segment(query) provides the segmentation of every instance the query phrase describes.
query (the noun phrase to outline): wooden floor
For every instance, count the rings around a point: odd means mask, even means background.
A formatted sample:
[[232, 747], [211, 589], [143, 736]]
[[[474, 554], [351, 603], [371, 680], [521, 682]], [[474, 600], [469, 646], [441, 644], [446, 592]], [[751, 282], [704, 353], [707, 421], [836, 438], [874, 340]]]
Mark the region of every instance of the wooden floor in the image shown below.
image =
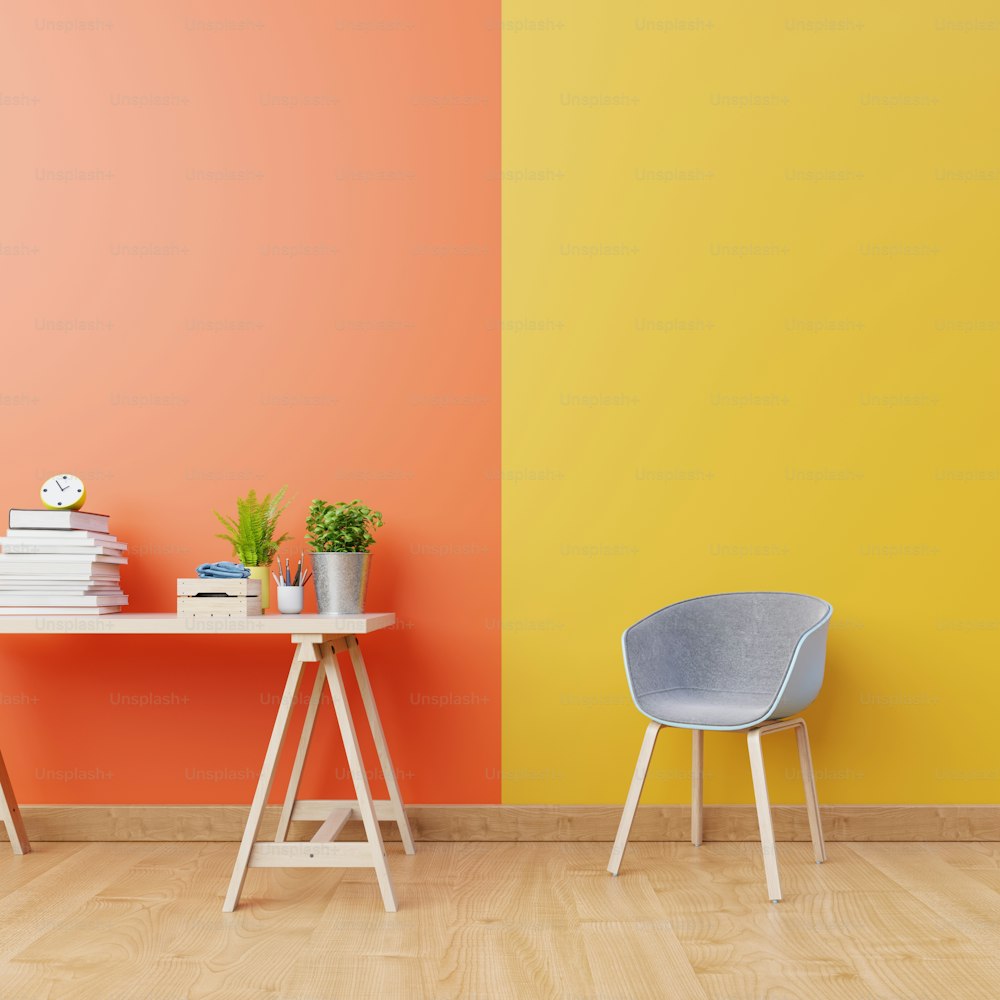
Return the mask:
[[226, 916], [220, 908], [236, 850], [235, 843], [39, 844], [23, 859], [0, 851], [0, 996], [5, 1000], [433, 1000], [641, 1000], [995, 1000], [1000, 988], [1000, 844], [831, 844], [826, 865], [814, 865], [809, 844], [779, 844], [785, 901], [767, 902], [757, 844], [636, 844], [628, 849], [619, 879], [604, 872], [610, 844], [420, 844], [414, 858], [389, 848], [401, 911], [386, 915], [371, 872], [359, 870], [251, 870], [240, 909]]

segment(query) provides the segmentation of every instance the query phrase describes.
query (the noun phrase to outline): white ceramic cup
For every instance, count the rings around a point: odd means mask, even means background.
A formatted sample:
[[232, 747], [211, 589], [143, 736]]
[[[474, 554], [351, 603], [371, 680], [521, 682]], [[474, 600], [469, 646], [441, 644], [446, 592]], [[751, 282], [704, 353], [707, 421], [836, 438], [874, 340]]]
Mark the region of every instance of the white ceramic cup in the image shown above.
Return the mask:
[[278, 609], [283, 614], [300, 614], [303, 609], [303, 602], [304, 586], [289, 586], [281, 585], [276, 588]]

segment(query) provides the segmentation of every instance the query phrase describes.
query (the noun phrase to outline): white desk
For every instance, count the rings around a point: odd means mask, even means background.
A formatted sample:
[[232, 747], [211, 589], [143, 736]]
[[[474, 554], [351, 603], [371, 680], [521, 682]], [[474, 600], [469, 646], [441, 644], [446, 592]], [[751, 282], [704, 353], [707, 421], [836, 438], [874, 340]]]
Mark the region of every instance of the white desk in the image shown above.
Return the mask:
[[[378, 819], [396, 822], [406, 854], [413, 854], [414, 848], [394, 770], [357, 637], [393, 625], [396, 616], [390, 613], [333, 616], [268, 614], [250, 618], [189, 618], [172, 613], [154, 614], [120, 613], [95, 616], [0, 616], [0, 634], [39, 635], [289, 635], [295, 648], [224, 905], [224, 911], [232, 911], [238, 902], [249, 867], [374, 867], [386, 910], [395, 911], [396, 905]], [[329, 686], [356, 794], [355, 800], [297, 800], [297, 793], [325, 681]], [[305, 719], [273, 843], [257, 843], [256, 838], [299, 687], [308, 664], [317, 663]], [[373, 802], [337, 655], [347, 654], [353, 666], [389, 796], [387, 800]], [[15, 854], [31, 850], [7, 772], [0, 756], [0, 817], [6, 826]], [[284, 842], [292, 819], [324, 821], [310, 842]], [[351, 818], [362, 820], [368, 840], [356, 843], [335, 843], [336, 836]]]

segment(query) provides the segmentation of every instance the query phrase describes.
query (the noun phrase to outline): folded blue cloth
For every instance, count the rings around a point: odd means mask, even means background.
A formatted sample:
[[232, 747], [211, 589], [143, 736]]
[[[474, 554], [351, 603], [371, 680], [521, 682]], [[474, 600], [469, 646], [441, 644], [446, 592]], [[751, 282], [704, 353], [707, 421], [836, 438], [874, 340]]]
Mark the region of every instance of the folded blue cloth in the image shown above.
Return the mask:
[[213, 563], [208, 563], [198, 566], [196, 571], [199, 578], [239, 579], [250, 577], [250, 571], [240, 562], [231, 562], [222, 561]]

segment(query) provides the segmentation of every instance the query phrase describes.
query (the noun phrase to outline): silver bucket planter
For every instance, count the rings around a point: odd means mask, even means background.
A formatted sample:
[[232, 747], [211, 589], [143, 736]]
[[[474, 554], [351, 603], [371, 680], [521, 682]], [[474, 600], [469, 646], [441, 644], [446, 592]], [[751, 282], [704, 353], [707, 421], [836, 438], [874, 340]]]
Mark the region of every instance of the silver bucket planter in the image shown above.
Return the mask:
[[310, 552], [319, 613], [324, 615], [355, 614], [363, 612], [371, 558], [371, 554], [366, 552], [334, 552], [330, 553]]

